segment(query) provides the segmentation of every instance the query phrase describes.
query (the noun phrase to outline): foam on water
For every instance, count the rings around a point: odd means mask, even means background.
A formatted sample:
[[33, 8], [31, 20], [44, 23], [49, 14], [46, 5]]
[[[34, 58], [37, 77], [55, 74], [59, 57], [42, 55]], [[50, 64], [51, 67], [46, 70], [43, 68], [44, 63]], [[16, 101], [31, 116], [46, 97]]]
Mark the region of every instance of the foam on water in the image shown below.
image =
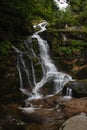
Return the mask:
[[54, 1], [56, 5], [60, 10], [65, 11], [68, 6], [68, 4], [66, 0], [54, 0]]

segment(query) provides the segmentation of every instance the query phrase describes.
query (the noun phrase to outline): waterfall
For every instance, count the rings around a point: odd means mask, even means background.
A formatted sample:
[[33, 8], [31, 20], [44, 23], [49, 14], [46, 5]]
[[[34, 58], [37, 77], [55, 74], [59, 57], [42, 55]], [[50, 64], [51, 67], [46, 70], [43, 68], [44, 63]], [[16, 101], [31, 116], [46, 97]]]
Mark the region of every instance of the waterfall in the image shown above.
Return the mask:
[[[39, 53], [39, 58], [36, 55], [34, 51], [31, 46], [31, 51], [33, 52], [34, 58], [35, 56], [38, 60], [40, 58], [40, 62], [39, 63], [41, 64], [42, 70], [42, 74], [43, 72], [41, 80], [38, 82], [37, 83], [35, 72], [34, 64], [31, 58], [31, 69], [32, 77], [32, 81], [31, 83], [30, 76], [28, 69], [26, 65], [25, 60], [23, 56], [23, 55], [27, 54], [25, 52], [21, 51], [17, 48], [14, 47], [14, 49], [17, 53], [18, 54], [17, 63], [17, 67], [19, 74], [20, 84], [20, 88], [23, 93], [29, 96], [29, 100], [41, 98], [43, 97], [42, 93], [40, 91], [41, 87], [42, 87], [47, 83], [51, 81], [55, 82], [54, 83], [54, 90], [52, 95], [53, 95], [61, 91], [63, 87], [67, 82], [72, 80], [72, 77], [67, 74], [60, 72], [58, 70], [54, 64], [49, 54], [49, 47], [47, 41], [43, 40], [39, 35], [39, 33], [45, 31], [43, 30], [47, 30], [46, 29], [47, 22], [43, 22], [39, 24], [34, 26], [36, 28], [37, 26], [41, 29], [35, 33], [24, 42], [28, 51], [29, 51], [29, 47], [30, 41], [33, 41], [31, 40], [35, 39], [37, 40], [40, 54]], [[28, 84], [30, 85], [32, 89], [31, 90], [30, 92], [27, 88], [24, 88], [23, 83], [22, 70], [24, 71], [27, 77]], [[51, 95], [46, 95], [49, 96]]]
[[71, 88], [67, 88], [66, 92], [66, 96], [68, 96], [72, 97], [72, 89]]
[[56, 5], [58, 9], [59, 7], [59, 11], [60, 10], [66, 11], [65, 10], [68, 6], [67, 1], [65, 0], [54, 0], [54, 1]]
[[[34, 36], [30, 37], [33, 38], [37, 39], [40, 51], [40, 56], [41, 62], [44, 68], [43, 70], [44, 74], [43, 72], [43, 77], [40, 82], [36, 83], [35, 82], [35, 86], [33, 90], [33, 97], [30, 98], [41, 98], [42, 96], [41, 92], [40, 94], [39, 92], [40, 88], [45, 85], [48, 81], [52, 80], [54, 83], [54, 93], [58, 93], [63, 88], [64, 84], [65, 84], [70, 80], [72, 80], [71, 76], [67, 75], [69, 74], [65, 74], [63, 73], [58, 71], [53, 62], [51, 58], [50, 59], [49, 51], [49, 47], [47, 43], [47, 41], [43, 40], [39, 35], [39, 33], [45, 31], [43, 30], [47, 30], [46, 29], [47, 22], [43, 22], [39, 24], [38, 23], [38, 27], [41, 29], [39, 31], [32, 35]], [[34, 27], [36, 27], [35, 25]]]
[[68, 99], [72, 98], [72, 89], [68, 87], [66, 89], [66, 96], [65, 94], [64, 98]]

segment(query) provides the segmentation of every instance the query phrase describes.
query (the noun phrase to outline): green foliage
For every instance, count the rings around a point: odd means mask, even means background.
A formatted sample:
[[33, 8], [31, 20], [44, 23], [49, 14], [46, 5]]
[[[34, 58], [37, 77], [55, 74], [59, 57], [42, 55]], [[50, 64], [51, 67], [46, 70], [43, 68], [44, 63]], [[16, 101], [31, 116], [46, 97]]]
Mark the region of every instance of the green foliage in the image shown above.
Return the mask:
[[0, 66], [3, 66], [4, 63], [9, 64], [10, 62], [8, 56], [9, 58], [12, 52], [12, 44], [8, 41], [4, 41], [0, 43], [0, 61], [2, 64]]
[[80, 13], [78, 12], [82, 10], [82, 6], [83, 0], [70, 0], [70, 3], [72, 11], [76, 13]]
[[[67, 10], [66, 12], [58, 12], [58, 15], [55, 19], [54, 17], [53, 23], [55, 27], [59, 28], [65, 28], [66, 25], [70, 26], [74, 26], [78, 25], [78, 21], [77, 16], [73, 16], [72, 18], [72, 12]], [[57, 26], [55, 26], [55, 25], [56, 25]]]
[[82, 47], [80, 46], [84, 47], [83, 46], [86, 47], [87, 47], [87, 42], [78, 40], [72, 40], [71, 42], [71, 46], [72, 46], [76, 47], [74, 46]]
[[10, 68], [11, 62], [10, 60], [12, 56], [12, 46], [10, 42], [8, 41], [2, 41], [4, 42], [0, 42], [0, 74], [1, 72], [0, 79], [0, 85], [5, 83], [5, 79], [7, 72], [11, 69], [13, 68]]
[[46, 20], [50, 22], [51, 20], [52, 22], [52, 18], [53, 20], [56, 14], [56, 10], [57, 12], [56, 6], [54, 4], [53, 0], [46, 0], [48, 1], [44, 0], [35, 0], [33, 3], [33, 1], [31, 2], [35, 5], [33, 5], [34, 9], [33, 7], [31, 14], [29, 12], [29, 18], [30, 16], [32, 20], [35, 19], [41, 18]]
[[73, 12], [78, 13], [81, 11], [83, 11], [87, 9], [87, 1], [85, 0], [70, 0], [70, 2], [71, 8]]
[[87, 1], [85, 0], [70, 0], [70, 2], [71, 10], [73, 14], [72, 18], [75, 14], [76, 15], [79, 17], [77, 17], [79, 25], [87, 25]]
[[12, 45], [11, 44], [9, 41], [4, 41], [0, 43], [0, 58], [2, 58], [2, 56], [8, 56], [11, 50]]
[[73, 51], [71, 47], [69, 45], [68, 47], [64, 46], [59, 48], [59, 53], [63, 53], [65, 55], [71, 56], [73, 53]]

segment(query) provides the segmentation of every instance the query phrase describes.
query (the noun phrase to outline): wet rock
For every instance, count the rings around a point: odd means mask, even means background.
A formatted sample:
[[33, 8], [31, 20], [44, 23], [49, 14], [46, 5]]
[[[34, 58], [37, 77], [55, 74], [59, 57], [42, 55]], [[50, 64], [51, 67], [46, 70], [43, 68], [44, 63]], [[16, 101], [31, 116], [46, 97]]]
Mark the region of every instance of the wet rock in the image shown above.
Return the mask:
[[34, 99], [29, 101], [27, 100], [26, 99], [26, 103], [28, 107], [30, 106], [27, 104], [32, 104], [34, 108], [44, 108], [48, 109], [55, 108], [59, 101], [59, 95], [53, 95], [55, 96], [51, 96], [45, 97], [41, 99]]
[[60, 107], [66, 118], [70, 117], [77, 114], [82, 112], [87, 113], [87, 98], [81, 98], [79, 99], [72, 99], [66, 102], [60, 103]]
[[71, 88], [72, 90], [72, 96], [75, 97], [87, 97], [87, 80], [80, 80], [76, 81], [71, 81], [66, 84], [63, 89], [62, 92], [63, 95], [66, 95], [67, 88]]
[[80, 70], [76, 73], [76, 77], [79, 79], [87, 79], [87, 67], [84, 68]]
[[50, 130], [55, 130], [59, 128], [64, 121], [64, 117], [63, 113], [60, 112], [60, 111], [52, 109], [43, 108], [39, 108], [35, 109], [33, 107], [31, 111], [31, 108], [22, 108], [21, 115], [21, 119], [26, 122], [29, 123], [29, 127], [27, 127], [32, 129], [30, 130], [38, 130], [38, 128], [39, 126], [39, 130], [45, 130], [43, 129]]
[[63, 124], [60, 128], [59, 130], [86, 130], [87, 128], [87, 117], [85, 113], [81, 113], [80, 115], [75, 115], [77, 116], [72, 117], [65, 122]]
[[40, 90], [42, 94], [44, 97], [48, 95], [52, 95], [54, 91], [54, 85], [53, 80], [52, 82], [50, 78], [50, 81], [45, 84], [41, 89], [42, 90]]
[[29, 124], [28, 127], [29, 128], [32, 130], [34, 129], [35, 130], [39, 129], [40, 130], [45, 130], [43, 129], [50, 130], [55, 130], [59, 129], [62, 123], [67, 119], [73, 116], [82, 112], [83, 112], [87, 113], [87, 98], [73, 99], [67, 99], [69, 100], [62, 98], [64, 97], [60, 97], [57, 95], [54, 96], [42, 99], [33, 100], [29, 101], [28, 102], [34, 106], [32, 107], [21, 107], [19, 111], [19, 113], [21, 120], [28, 123]]
[[[44, 122], [44, 118], [41, 114], [40, 111], [41, 113], [40, 109], [26, 108], [21, 108], [19, 112], [20, 117], [23, 122], [32, 123], [43, 123]], [[45, 112], [43, 111], [42, 111], [43, 113]]]

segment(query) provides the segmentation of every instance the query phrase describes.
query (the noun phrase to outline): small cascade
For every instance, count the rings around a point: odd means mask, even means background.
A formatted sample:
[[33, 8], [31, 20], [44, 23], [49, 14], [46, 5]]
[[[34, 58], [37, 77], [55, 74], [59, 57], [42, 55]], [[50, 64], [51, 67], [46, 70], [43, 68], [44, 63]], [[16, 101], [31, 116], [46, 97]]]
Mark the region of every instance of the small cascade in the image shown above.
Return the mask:
[[72, 89], [67, 87], [66, 90], [66, 96], [63, 97], [68, 99], [72, 98]]
[[59, 7], [59, 10], [65, 11], [65, 10], [68, 6], [67, 0], [54, 0], [54, 1], [56, 5], [58, 9]]
[[72, 89], [71, 88], [67, 88], [66, 92], [66, 96], [68, 96], [72, 97]]

